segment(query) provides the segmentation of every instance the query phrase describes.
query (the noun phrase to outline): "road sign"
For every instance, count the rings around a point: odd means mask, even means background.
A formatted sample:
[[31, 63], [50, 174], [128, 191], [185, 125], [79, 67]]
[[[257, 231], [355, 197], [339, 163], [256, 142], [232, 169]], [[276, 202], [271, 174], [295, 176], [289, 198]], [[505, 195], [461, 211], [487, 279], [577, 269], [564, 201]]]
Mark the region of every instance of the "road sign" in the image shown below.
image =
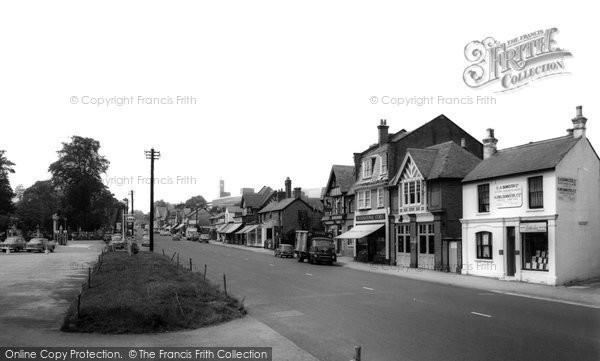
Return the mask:
[[127, 222], [129, 223], [133, 223], [135, 221], [135, 217], [132, 215], [128, 215], [126, 218]]

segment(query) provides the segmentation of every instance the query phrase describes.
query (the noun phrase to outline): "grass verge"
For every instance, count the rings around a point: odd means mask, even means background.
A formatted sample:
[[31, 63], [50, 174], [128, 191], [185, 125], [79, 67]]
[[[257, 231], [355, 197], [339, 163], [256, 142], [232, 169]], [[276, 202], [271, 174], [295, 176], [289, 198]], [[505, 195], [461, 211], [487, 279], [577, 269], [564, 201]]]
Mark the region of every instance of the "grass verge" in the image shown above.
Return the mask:
[[246, 313], [241, 303], [236, 299], [226, 295], [215, 286], [204, 280], [201, 274], [192, 272], [177, 266], [167, 257], [148, 252], [141, 252], [130, 257], [126, 252], [110, 252], [105, 254], [99, 271], [92, 273], [91, 288], [84, 287], [81, 297], [78, 315], [77, 308], [77, 300], [72, 304], [64, 319], [61, 330], [68, 332], [92, 332], [118, 334], [125, 333], [153, 333], [198, 328], [224, 322], [241, 317]]

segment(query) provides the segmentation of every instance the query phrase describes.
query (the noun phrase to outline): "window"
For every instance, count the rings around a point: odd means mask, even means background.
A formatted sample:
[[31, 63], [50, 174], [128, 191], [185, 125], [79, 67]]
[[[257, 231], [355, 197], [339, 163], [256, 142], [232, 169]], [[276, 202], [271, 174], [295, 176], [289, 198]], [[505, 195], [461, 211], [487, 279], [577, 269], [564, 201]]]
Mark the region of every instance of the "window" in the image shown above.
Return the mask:
[[340, 198], [338, 197], [339, 198], [335, 198], [333, 206], [332, 214], [336, 215], [339, 214], [340, 214]]
[[421, 204], [423, 197], [424, 199], [424, 193], [423, 195], [424, 190], [422, 186], [422, 180], [416, 180], [414, 181], [410, 181], [402, 183], [403, 191], [403, 205], [417, 205]]
[[358, 194], [359, 199], [358, 204], [359, 209], [362, 209], [371, 208], [371, 190], [366, 190], [364, 191], [359, 191]]
[[385, 153], [381, 155], [380, 172], [382, 174], [386, 174], [387, 172], [387, 153]]
[[398, 238], [397, 252], [402, 253], [410, 253], [410, 230], [409, 225], [402, 225], [398, 226], [398, 231], [397, 240]]
[[384, 189], [382, 188], [378, 188], [377, 191], [377, 206], [379, 207], [383, 207], [384, 205]]
[[489, 188], [489, 184], [482, 184], [478, 185], [478, 211], [481, 213], [489, 212], [490, 210]]
[[524, 257], [522, 257], [523, 263], [522, 267], [527, 270], [548, 271], [548, 261], [549, 257], [548, 250], [548, 242], [547, 233], [522, 233], [523, 241], [522, 249]]
[[348, 213], [350, 213], [354, 212], [354, 208], [353, 199], [348, 199], [347, 204]]
[[478, 259], [492, 259], [492, 234], [489, 232], [477, 232], [476, 235], [476, 254]]
[[433, 224], [419, 224], [419, 254], [434, 254], [434, 247], [435, 241], [434, 232], [434, 228]]
[[543, 177], [541, 176], [534, 177], [528, 178], [529, 208], [534, 209], [539, 208], [543, 208]]
[[375, 158], [369, 158], [365, 160], [364, 160], [362, 165], [363, 167], [363, 178], [369, 178], [372, 176], [373, 168], [375, 162]]

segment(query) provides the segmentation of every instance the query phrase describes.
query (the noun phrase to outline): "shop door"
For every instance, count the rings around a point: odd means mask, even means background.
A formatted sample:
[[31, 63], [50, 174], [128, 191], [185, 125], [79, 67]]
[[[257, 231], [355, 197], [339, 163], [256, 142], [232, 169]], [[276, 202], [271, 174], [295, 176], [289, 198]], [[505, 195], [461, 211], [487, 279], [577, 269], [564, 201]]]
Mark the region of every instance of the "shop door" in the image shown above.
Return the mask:
[[419, 229], [418, 242], [418, 268], [430, 269], [434, 269], [435, 264], [434, 255], [434, 241], [433, 224], [418, 224]]
[[449, 244], [449, 249], [448, 253], [449, 261], [449, 271], [453, 273], [456, 273], [458, 269], [458, 242], [456, 241], [450, 241]]
[[410, 267], [411, 259], [411, 242], [409, 229], [409, 225], [398, 225], [397, 240], [397, 265], [404, 267]]
[[515, 248], [515, 227], [506, 227], [507, 233], [506, 256], [506, 275], [510, 277], [514, 276], [516, 271]]

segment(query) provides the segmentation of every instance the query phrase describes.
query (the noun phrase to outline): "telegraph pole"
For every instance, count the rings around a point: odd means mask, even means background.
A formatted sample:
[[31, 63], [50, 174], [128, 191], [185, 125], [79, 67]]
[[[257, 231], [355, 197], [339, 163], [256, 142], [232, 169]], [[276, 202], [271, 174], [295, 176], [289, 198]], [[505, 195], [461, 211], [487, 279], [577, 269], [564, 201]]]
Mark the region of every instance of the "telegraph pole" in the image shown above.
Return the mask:
[[151, 172], [150, 197], [150, 221], [149, 219], [150, 227], [150, 246], [149, 248], [150, 252], [153, 252], [154, 246], [154, 204], [153, 206], [154, 200], [154, 161], [160, 158], [160, 152], [154, 150], [152, 147], [151, 150], [145, 152], [146, 159], [150, 159], [151, 163], [151, 167], [150, 174]]
[[[130, 214], [133, 215], [134, 215], [134, 191], [132, 190], [130, 191], [131, 199], [131, 210]], [[131, 233], [132, 231], [132, 236], [135, 237], [135, 219], [133, 223], [132, 221]]]

